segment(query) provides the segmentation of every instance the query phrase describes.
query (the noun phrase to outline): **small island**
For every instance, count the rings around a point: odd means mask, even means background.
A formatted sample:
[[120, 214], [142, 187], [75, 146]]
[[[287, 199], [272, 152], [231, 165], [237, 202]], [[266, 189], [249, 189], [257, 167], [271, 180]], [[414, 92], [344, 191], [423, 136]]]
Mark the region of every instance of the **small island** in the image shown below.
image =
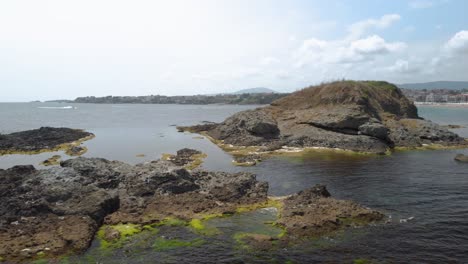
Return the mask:
[[214, 142], [225, 149], [234, 153], [255, 154], [274, 151], [314, 149], [327, 149], [344, 150], [362, 153], [385, 154], [396, 149], [436, 148], [468, 147], [468, 142], [463, 138], [445, 128], [420, 117], [415, 104], [405, 97], [402, 91], [395, 85], [382, 81], [337, 81], [303, 89], [273, 102], [268, 106], [237, 113], [218, 124], [205, 124], [188, 127], [178, 127], [179, 131], [202, 133], [207, 136]]

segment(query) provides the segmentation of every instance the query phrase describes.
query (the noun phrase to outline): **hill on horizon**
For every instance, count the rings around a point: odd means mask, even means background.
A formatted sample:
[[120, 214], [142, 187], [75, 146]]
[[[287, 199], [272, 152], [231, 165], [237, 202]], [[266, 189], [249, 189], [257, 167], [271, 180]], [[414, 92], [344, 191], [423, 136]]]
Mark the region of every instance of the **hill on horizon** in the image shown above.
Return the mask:
[[399, 84], [397, 85], [399, 88], [412, 89], [427, 89], [431, 90], [436, 89], [444, 89], [457, 90], [468, 89], [468, 81], [434, 81], [436, 82], [416, 83]]

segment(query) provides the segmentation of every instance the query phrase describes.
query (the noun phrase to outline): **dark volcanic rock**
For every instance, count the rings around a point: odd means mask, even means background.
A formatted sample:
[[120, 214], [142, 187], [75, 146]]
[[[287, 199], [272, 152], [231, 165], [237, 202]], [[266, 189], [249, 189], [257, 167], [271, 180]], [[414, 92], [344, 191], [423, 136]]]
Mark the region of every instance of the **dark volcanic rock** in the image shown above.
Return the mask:
[[42, 127], [38, 129], [19, 132], [3, 135], [0, 138], [0, 154], [12, 152], [35, 152], [43, 150], [52, 150], [66, 143], [71, 143], [91, 136], [92, 138], [93, 134], [78, 129], [62, 128]]
[[[245, 173], [230, 174], [221, 172], [189, 171], [169, 161], [160, 160], [132, 166], [126, 163], [96, 158], [86, 158], [82, 157], [61, 162], [61, 166], [37, 171], [33, 166], [16, 166], [7, 170], [0, 170], [0, 256], [10, 261], [19, 261], [45, 254], [50, 257], [72, 252], [86, 250], [93, 238], [95, 233], [101, 224], [132, 223], [140, 224], [158, 222], [170, 216], [175, 216], [186, 219], [192, 218], [198, 214], [234, 212], [237, 206], [267, 201], [268, 183], [258, 182], [253, 174]], [[200, 152], [185, 149], [178, 152], [180, 161], [186, 156]]]
[[454, 159], [457, 161], [461, 162], [468, 163], [468, 156], [461, 154], [457, 154]]
[[[211, 172], [200, 170], [187, 170], [171, 161], [161, 160], [134, 165], [97, 158], [85, 158], [81, 157], [62, 162], [61, 166], [37, 171], [33, 166], [16, 166], [6, 170], [0, 170], [0, 256], [9, 262], [31, 261], [39, 256], [52, 257], [83, 251], [88, 248], [98, 228], [103, 224], [118, 224], [122, 223], [145, 224], [157, 223], [169, 218], [189, 220], [209, 215], [231, 214], [240, 207], [256, 208], [260, 205], [268, 206], [268, 183], [257, 181], [255, 175], [243, 172], [237, 173]], [[278, 224], [284, 226], [288, 234], [285, 241], [292, 238], [324, 234], [350, 224], [364, 224], [380, 219], [381, 214], [348, 201], [334, 200], [323, 185], [318, 185], [278, 202], [282, 204]], [[109, 241], [120, 239], [120, 234], [110, 227], [103, 230], [103, 237]], [[273, 239], [254, 235], [254, 244], [268, 246]], [[182, 157], [199, 153], [193, 150], [185, 149], [178, 152]]]
[[344, 149], [362, 152], [383, 153], [394, 147], [420, 147], [426, 144], [438, 144], [444, 146], [468, 146], [467, 141], [445, 128], [419, 117], [415, 105], [405, 97], [399, 88], [387, 82], [365, 81], [343, 81], [307, 88], [273, 102], [270, 106], [241, 112], [234, 115], [217, 125], [212, 124], [179, 129], [194, 132], [204, 132], [213, 138], [235, 146], [260, 146], [264, 149], [277, 149], [279, 144], [290, 147], [320, 147]]

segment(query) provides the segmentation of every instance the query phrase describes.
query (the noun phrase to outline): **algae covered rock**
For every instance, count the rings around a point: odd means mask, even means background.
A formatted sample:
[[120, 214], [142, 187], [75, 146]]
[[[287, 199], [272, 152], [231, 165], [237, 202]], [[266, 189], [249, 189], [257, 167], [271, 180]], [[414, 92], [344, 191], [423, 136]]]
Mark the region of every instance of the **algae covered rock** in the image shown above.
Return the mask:
[[[32, 154], [46, 151], [65, 150], [69, 151], [73, 148], [78, 148], [77, 144], [81, 141], [95, 137], [92, 133], [77, 129], [45, 127], [37, 129], [13, 133], [9, 134], [5, 134], [0, 137], [0, 155], [5, 154], [11, 154], [20, 153]], [[75, 153], [80, 156], [85, 150], [81, 148], [79, 152], [75, 149], [71, 153]]]
[[[267, 201], [268, 184], [257, 181], [255, 175], [247, 173], [230, 173], [195, 170], [190, 171], [170, 161], [160, 160], [134, 165], [104, 159], [79, 157], [61, 162], [60, 166], [37, 170], [32, 166], [16, 166], [6, 170], [0, 170], [0, 256], [8, 261], [30, 261], [40, 257], [49, 258], [86, 250], [102, 224], [115, 224], [134, 227], [135, 230], [142, 230], [141, 225], [157, 223], [173, 218], [188, 220], [210, 214], [214, 215], [234, 212], [238, 206], [258, 203]], [[117, 233], [110, 229], [104, 232], [106, 239], [113, 241], [128, 233]], [[200, 153], [186, 149], [177, 153], [175, 160], [183, 160], [191, 154]]]
[[288, 238], [313, 237], [331, 233], [335, 231], [350, 225], [365, 225], [383, 219], [384, 215], [377, 211], [363, 207], [354, 202], [345, 200], [339, 200], [332, 198], [324, 185], [316, 185], [284, 199], [277, 224], [285, 228]]

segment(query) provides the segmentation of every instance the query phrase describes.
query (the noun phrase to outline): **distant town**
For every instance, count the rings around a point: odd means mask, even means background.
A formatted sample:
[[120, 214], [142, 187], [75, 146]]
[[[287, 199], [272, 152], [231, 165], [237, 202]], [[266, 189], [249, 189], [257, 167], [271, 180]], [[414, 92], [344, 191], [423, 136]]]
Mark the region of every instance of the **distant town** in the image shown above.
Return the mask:
[[468, 89], [457, 90], [445, 89], [423, 89], [419, 90], [413, 89], [402, 89], [403, 93], [411, 100], [417, 103], [468, 103]]

